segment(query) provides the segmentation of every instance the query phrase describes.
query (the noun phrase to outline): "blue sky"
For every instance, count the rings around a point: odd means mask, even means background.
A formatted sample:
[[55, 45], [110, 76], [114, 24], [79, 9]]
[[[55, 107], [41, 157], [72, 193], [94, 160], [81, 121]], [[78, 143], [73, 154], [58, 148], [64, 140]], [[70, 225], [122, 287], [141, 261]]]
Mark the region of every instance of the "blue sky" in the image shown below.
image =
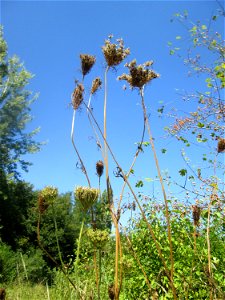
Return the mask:
[[[33, 121], [28, 128], [33, 129], [40, 126], [42, 131], [36, 136], [37, 140], [47, 142], [40, 152], [27, 157], [33, 164], [28, 173], [23, 175], [24, 179], [30, 182], [37, 188], [42, 188], [47, 185], [53, 185], [58, 187], [60, 192], [72, 191], [76, 185], [86, 185], [85, 177], [76, 166], [77, 159], [72, 146], [70, 138], [72, 115], [72, 109], [70, 105], [70, 97], [75, 85], [73, 80], [81, 78], [79, 54], [86, 52], [97, 56], [97, 62], [92, 71], [86, 78], [85, 87], [89, 90], [94, 77], [99, 76], [103, 79], [104, 67], [104, 59], [100, 48], [109, 34], [113, 34], [117, 38], [123, 37], [126, 46], [131, 49], [131, 54], [128, 60], [136, 58], [138, 63], [142, 63], [149, 59], [154, 61], [153, 69], [161, 75], [159, 79], [154, 80], [146, 89], [146, 102], [149, 110], [153, 133], [156, 140], [157, 149], [168, 148], [167, 154], [160, 156], [160, 165], [163, 170], [169, 170], [175, 177], [179, 169], [183, 167], [183, 161], [180, 154], [181, 145], [178, 146], [176, 140], [162, 138], [165, 134], [163, 128], [170, 124], [171, 120], [158, 118], [155, 113], [162, 103], [168, 108], [175, 106], [184, 114], [190, 112], [191, 106], [182, 102], [178, 92], [185, 90], [189, 91], [203, 88], [204, 82], [187, 76], [187, 69], [181, 60], [169, 54], [168, 41], [176, 41], [176, 36], [183, 36], [180, 45], [184, 54], [188, 46], [188, 37], [186, 29], [179, 22], [170, 22], [175, 13], [187, 10], [192, 21], [200, 20], [204, 24], [208, 24], [210, 19], [219, 7], [217, 1], [1, 1], [1, 22], [4, 27], [4, 35], [8, 45], [9, 55], [17, 54], [29, 71], [35, 75], [30, 84], [29, 89], [40, 94], [38, 99], [32, 106]], [[123, 64], [109, 74], [108, 122], [108, 132], [109, 142], [123, 168], [128, 170], [136, 149], [135, 143], [140, 140], [143, 124], [140, 100], [136, 92], [122, 89], [123, 83], [116, 80], [117, 76], [124, 72]], [[93, 135], [84, 110], [77, 114], [75, 126], [75, 133], [78, 148], [90, 174], [92, 186], [98, 186], [98, 179], [95, 173], [95, 162], [102, 158], [93, 138]], [[136, 166], [133, 181], [142, 180], [156, 175], [154, 164], [150, 149], [146, 149], [145, 153], [140, 156]], [[101, 125], [103, 118], [103, 90], [93, 98], [94, 112]], [[113, 183], [114, 192], [118, 197], [123, 181], [114, 177], [115, 164], [110, 161], [110, 173]], [[146, 182], [146, 193], [150, 194], [152, 190], [152, 184]], [[218, 21], [218, 31], [223, 32], [223, 24]]]

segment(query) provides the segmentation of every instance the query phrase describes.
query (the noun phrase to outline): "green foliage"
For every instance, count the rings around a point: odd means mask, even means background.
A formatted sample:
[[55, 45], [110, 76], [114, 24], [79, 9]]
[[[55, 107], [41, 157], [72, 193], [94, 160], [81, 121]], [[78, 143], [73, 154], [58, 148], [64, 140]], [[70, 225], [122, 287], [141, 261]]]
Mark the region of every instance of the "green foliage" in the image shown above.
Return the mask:
[[31, 97], [31, 92], [25, 89], [29, 82], [32, 76], [24, 67], [23, 65], [16, 56], [9, 58], [7, 55], [7, 45], [3, 37], [3, 29], [0, 27], [0, 86], [0, 169], [8, 175], [17, 178], [19, 177], [18, 167], [20, 166], [23, 170], [27, 170], [29, 163], [23, 159], [23, 155], [29, 153], [33, 153], [39, 150], [40, 146], [40, 143], [34, 141], [33, 137], [37, 132], [37, 129], [30, 132], [25, 131], [27, 123], [32, 120], [30, 113], [30, 106], [37, 96]]
[[[210, 289], [213, 285], [213, 294], [220, 299], [224, 298], [225, 288], [225, 283], [224, 279], [225, 273], [223, 266], [225, 261], [224, 243], [225, 239], [223, 227], [223, 217], [216, 214], [216, 210], [213, 210], [210, 232], [211, 252], [213, 259], [213, 278], [209, 278], [207, 271], [207, 267], [208, 259], [206, 246], [206, 229], [207, 223], [202, 219], [198, 232], [196, 249], [196, 253], [194, 249], [194, 226], [189, 214], [190, 209], [181, 204], [176, 203], [171, 213], [172, 221], [173, 243], [174, 259], [175, 263], [174, 278], [174, 283], [176, 287], [178, 299], [207, 299], [210, 293]], [[173, 299], [170, 289], [168, 279], [165, 273], [164, 267], [159, 257], [154, 243], [150, 235], [144, 220], [139, 220], [136, 223], [133, 231], [129, 233], [132, 244], [132, 248], [125, 246], [126, 251], [124, 261], [128, 263], [129, 267], [126, 275], [125, 272], [125, 283], [123, 291], [127, 299], [150, 299], [150, 296], [157, 295], [158, 299]], [[157, 204], [152, 204], [148, 215], [157, 239], [160, 245], [164, 257], [169, 265], [169, 247], [167, 237], [167, 230], [162, 218], [163, 207], [160, 208]], [[137, 262], [134, 252], [140, 261], [143, 268], [151, 285], [153, 290], [149, 291], [145, 278]]]

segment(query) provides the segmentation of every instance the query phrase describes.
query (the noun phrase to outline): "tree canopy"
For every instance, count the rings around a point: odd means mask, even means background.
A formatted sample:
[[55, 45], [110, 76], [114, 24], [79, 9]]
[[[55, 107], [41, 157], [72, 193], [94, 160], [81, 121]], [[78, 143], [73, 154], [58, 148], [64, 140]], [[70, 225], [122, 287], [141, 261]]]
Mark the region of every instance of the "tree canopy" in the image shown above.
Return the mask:
[[31, 73], [27, 71], [17, 56], [8, 57], [8, 49], [6, 41], [4, 39], [2, 26], [0, 29], [0, 171], [11, 177], [18, 179], [20, 177], [18, 167], [26, 171], [29, 164], [24, 158], [23, 156], [28, 153], [34, 153], [40, 149], [40, 144], [33, 139], [38, 130], [37, 128], [29, 133], [26, 129], [26, 125], [32, 120], [32, 116], [30, 115], [31, 105], [33, 101], [37, 98], [36, 95], [32, 95], [32, 92], [26, 89], [26, 87], [32, 77], [33, 77]]

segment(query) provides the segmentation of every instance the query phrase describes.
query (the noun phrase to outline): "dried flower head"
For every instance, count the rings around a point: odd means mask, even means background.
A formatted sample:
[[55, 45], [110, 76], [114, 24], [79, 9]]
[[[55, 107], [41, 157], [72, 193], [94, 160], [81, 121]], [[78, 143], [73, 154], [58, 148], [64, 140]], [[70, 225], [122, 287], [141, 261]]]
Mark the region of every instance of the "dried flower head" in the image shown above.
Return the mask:
[[104, 165], [103, 161], [99, 160], [96, 164], [96, 170], [99, 177], [101, 177], [103, 173], [104, 169]]
[[201, 213], [201, 208], [197, 205], [192, 205], [192, 215], [194, 223], [195, 226], [199, 226], [199, 221]]
[[117, 78], [120, 80], [126, 80], [129, 84], [132, 89], [136, 87], [138, 88], [142, 88], [145, 84], [149, 83], [151, 80], [159, 77], [159, 74], [156, 73], [152, 70], [148, 68], [154, 63], [152, 61], [148, 61], [146, 62], [142, 65], [137, 65], [136, 60], [134, 60], [124, 66], [128, 67], [129, 71], [130, 74], [123, 74]]
[[98, 198], [99, 194], [99, 190], [94, 188], [78, 186], [75, 190], [74, 192], [75, 196], [75, 200], [80, 202], [82, 205], [84, 209], [84, 210], [88, 210], [94, 203]]
[[82, 72], [83, 76], [84, 76], [89, 73], [94, 64], [96, 60], [95, 56], [90, 55], [86, 54], [80, 54], [81, 64]]
[[77, 110], [82, 102], [83, 100], [84, 87], [82, 83], [77, 83], [77, 85], [72, 95], [72, 105], [75, 110]]
[[217, 149], [218, 153], [222, 153], [225, 152], [225, 139], [224, 138], [220, 138], [218, 141], [218, 145]]
[[38, 207], [41, 214], [44, 213], [51, 203], [52, 205], [54, 201], [57, 198], [58, 194], [58, 189], [54, 187], [50, 186], [46, 186], [45, 188], [40, 191], [38, 199]]
[[117, 39], [116, 42], [118, 43], [113, 43], [111, 42], [112, 36], [111, 34], [106, 41], [105, 39], [105, 44], [102, 48], [103, 53], [108, 66], [111, 67], [115, 66], [121, 63], [130, 53], [130, 52], [129, 48], [124, 49], [124, 44], [123, 39]]
[[96, 78], [92, 81], [91, 95], [92, 94], [93, 94], [101, 87], [102, 83], [101, 79], [98, 77]]

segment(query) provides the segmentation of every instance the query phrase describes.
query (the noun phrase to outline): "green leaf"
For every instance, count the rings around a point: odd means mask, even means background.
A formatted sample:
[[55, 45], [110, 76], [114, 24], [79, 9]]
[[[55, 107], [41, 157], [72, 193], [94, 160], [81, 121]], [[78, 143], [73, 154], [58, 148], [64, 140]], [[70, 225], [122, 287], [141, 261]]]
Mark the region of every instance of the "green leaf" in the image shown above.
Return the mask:
[[180, 40], [181, 38], [181, 36], [176, 36], [176, 40]]
[[205, 25], [203, 25], [201, 26], [202, 30], [206, 30], [207, 28], [207, 26]]
[[196, 125], [200, 128], [204, 128], [206, 126], [202, 123], [200, 122]]
[[179, 170], [179, 173], [181, 176], [185, 176], [187, 174], [187, 170], [186, 169], [183, 169]]
[[144, 184], [142, 180], [140, 180], [136, 183], [135, 187], [139, 188], [144, 186]]
[[167, 151], [167, 149], [163, 148], [162, 150], [161, 148], [161, 151], [164, 155]]

